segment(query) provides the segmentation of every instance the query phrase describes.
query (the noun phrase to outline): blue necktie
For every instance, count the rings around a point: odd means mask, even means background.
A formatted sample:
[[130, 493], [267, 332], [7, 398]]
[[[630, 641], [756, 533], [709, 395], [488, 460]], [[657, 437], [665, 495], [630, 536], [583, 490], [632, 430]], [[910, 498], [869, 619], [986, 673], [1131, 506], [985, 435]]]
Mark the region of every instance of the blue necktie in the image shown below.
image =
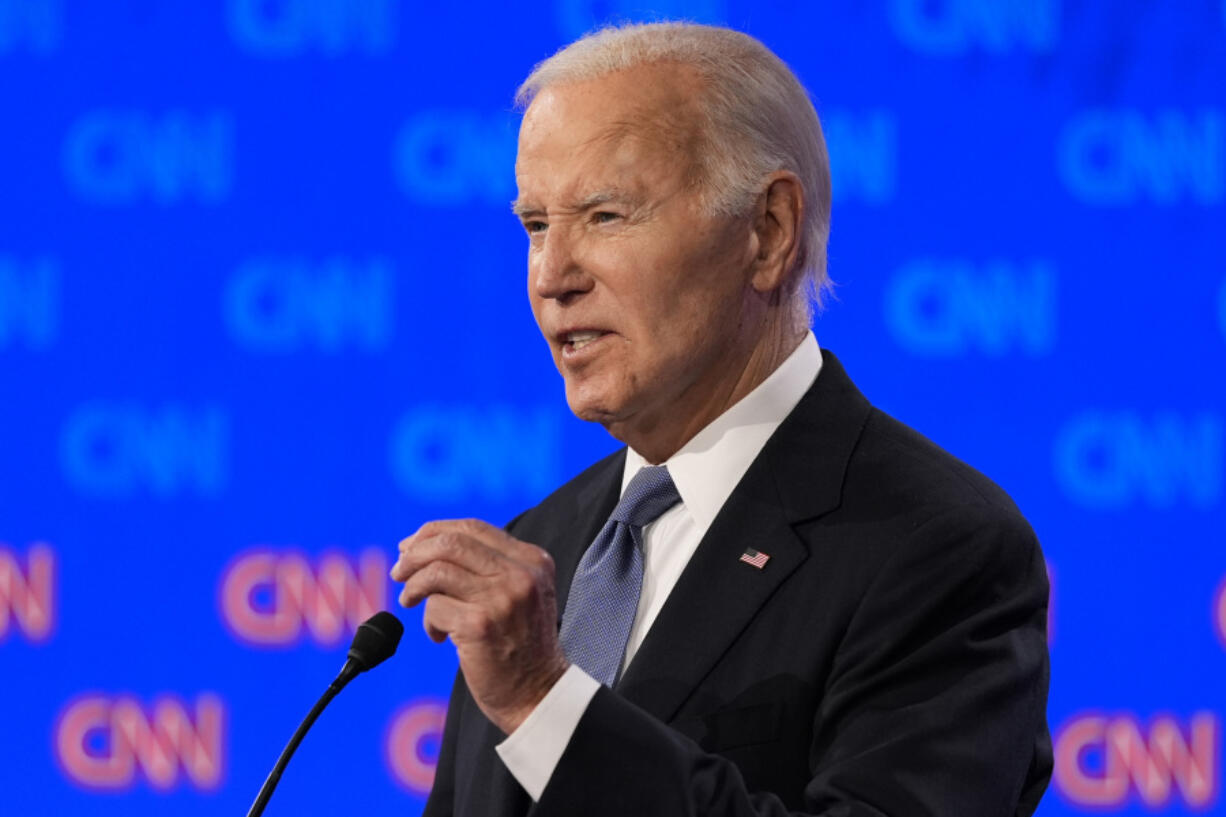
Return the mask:
[[665, 465], [640, 468], [632, 479], [609, 519], [580, 561], [571, 585], [560, 631], [560, 641], [567, 658], [601, 683], [611, 686], [617, 677], [637, 608], [643, 575], [642, 530], [681, 499]]

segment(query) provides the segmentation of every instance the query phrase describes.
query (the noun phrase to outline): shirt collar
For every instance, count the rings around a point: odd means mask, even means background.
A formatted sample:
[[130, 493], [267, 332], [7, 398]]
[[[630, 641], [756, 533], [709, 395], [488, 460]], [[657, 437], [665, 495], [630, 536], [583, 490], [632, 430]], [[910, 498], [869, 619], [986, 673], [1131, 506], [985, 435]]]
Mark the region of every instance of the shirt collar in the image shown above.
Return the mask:
[[[703, 532], [708, 528], [729, 496], [767, 441], [816, 380], [822, 366], [822, 355], [814, 334], [810, 331], [784, 362], [753, 390], [705, 427], [665, 462], [685, 506]], [[623, 492], [637, 471], [648, 463], [633, 449], [627, 448], [622, 487]]]

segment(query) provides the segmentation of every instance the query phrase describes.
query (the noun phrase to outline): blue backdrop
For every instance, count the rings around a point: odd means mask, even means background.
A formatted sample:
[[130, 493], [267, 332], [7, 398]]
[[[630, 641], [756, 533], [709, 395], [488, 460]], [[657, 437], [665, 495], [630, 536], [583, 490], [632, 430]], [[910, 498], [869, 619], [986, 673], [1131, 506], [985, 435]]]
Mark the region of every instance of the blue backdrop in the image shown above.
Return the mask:
[[[1104, 0], [707, 0], [412, 3], [389, 0], [233, 0], [209, 3], [0, 0], [0, 729], [0, 814], [243, 814], [286, 738], [340, 665], [352, 625], [396, 598], [386, 574], [397, 541], [431, 518], [475, 515], [501, 524], [615, 444], [573, 418], [526, 304], [523, 232], [513, 217], [514, 88], [535, 62], [603, 20], [681, 17], [742, 27], [778, 51], [810, 88], [826, 128], [836, 184], [831, 269], [839, 294], [814, 327], [873, 401], [998, 480], [1028, 514], [1045, 546], [1053, 579], [1051, 720], [1058, 767], [1041, 815], [1226, 813], [1220, 794], [1226, 666], [1226, 3]], [[334, 702], [297, 755], [268, 813], [319, 814], [363, 804], [371, 813], [417, 814], [428, 788], [454, 652], [427, 642], [412, 611], [399, 656]]]

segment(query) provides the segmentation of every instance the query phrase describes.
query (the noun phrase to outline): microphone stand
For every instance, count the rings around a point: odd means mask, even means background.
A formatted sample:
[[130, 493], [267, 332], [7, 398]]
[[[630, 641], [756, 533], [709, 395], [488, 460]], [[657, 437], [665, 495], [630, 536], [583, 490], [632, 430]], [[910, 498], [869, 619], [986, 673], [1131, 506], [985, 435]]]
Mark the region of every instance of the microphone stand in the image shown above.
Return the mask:
[[338, 675], [330, 684], [301, 723], [281, 753], [276, 763], [266, 779], [246, 817], [258, 817], [262, 814], [291, 758], [308, 731], [326, 707], [353, 677], [363, 670], [353, 659], [348, 659]]
[[377, 613], [359, 625], [352, 641], [345, 664], [299, 726], [282, 752], [272, 770], [266, 779], [246, 817], [260, 817], [292, 756], [310, 728], [333, 698], [357, 675], [376, 666], [394, 654], [403, 632], [403, 624], [389, 612], [383, 611]]

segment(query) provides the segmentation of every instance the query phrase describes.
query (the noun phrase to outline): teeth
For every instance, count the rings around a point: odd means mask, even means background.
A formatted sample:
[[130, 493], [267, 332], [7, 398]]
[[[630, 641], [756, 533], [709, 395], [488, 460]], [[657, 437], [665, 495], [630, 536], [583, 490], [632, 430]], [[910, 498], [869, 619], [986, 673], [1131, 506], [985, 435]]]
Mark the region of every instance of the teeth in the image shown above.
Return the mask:
[[601, 336], [602, 333], [595, 331], [581, 331], [568, 333], [567, 340], [576, 351]]

